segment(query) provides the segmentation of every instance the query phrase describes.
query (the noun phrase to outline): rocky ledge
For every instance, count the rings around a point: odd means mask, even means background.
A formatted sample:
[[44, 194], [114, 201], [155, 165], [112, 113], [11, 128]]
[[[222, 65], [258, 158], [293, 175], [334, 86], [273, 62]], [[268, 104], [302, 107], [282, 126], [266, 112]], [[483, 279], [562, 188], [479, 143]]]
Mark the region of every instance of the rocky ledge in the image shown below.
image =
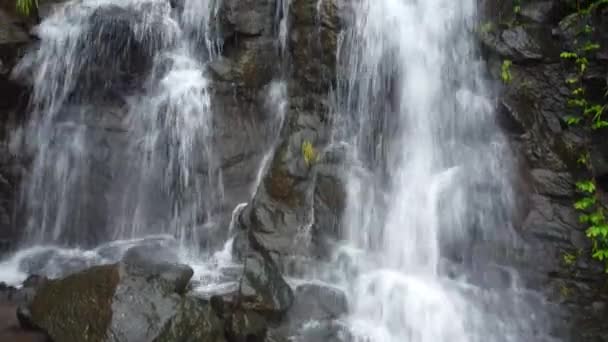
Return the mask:
[[[203, 341], [217, 342], [286, 341], [297, 337], [299, 341], [340, 341], [347, 334], [337, 320], [347, 312], [346, 298], [340, 290], [316, 284], [302, 284], [290, 289], [270, 260], [256, 252], [247, 258], [245, 270], [237, 291], [207, 298], [200, 297], [191, 290], [190, 283], [193, 271], [190, 267], [176, 263], [170, 258], [159, 258], [156, 250], [147, 246], [137, 246], [128, 250], [119, 263], [97, 266], [54, 280], [32, 276], [18, 289], [5, 286], [0, 288], [0, 314], [7, 319], [0, 328], [0, 337], [17, 341], [60, 341], [64, 342], [101, 341]], [[304, 328], [314, 322], [314, 326]]]

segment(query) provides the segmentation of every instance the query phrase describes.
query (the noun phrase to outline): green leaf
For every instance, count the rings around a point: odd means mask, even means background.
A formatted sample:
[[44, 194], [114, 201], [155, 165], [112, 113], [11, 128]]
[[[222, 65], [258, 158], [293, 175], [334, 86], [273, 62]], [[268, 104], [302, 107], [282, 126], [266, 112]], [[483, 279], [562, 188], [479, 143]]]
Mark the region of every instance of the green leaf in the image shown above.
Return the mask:
[[605, 259], [607, 255], [608, 251], [603, 250], [599, 250], [593, 253], [593, 258], [597, 259], [601, 261]]
[[566, 123], [569, 125], [575, 125], [580, 123], [581, 119], [580, 117], [573, 116], [569, 116], [567, 117], [566, 118]]
[[602, 212], [600, 211], [594, 213], [589, 215], [589, 223], [594, 226], [602, 224], [605, 220], [605, 218]]
[[590, 180], [586, 180], [588, 181], [581, 181], [576, 183], [576, 187], [579, 191], [591, 194], [595, 192], [596, 191], [596, 187], [594, 182]]
[[599, 228], [594, 226], [587, 228], [586, 234], [588, 238], [592, 238], [592, 239], [597, 237], [598, 235], [599, 237]]
[[578, 107], [585, 108], [587, 105], [587, 101], [584, 99], [570, 99], [567, 104], [571, 107]]
[[608, 236], [608, 226], [604, 224], [600, 225], [595, 225], [588, 228], [586, 232], [588, 237], [594, 239], [600, 237], [604, 237]]
[[504, 60], [501, 67], [501, 78], [503, 82], [503, 83], [507, 84], [511, 82], [512, 78], [511, 74], [510, 69], [512, 65], [512, 61], [508, 60]]
[[577, 59], [578, 57], [578, 55], [576, 53], [572, 52], [563, 52], [561, 53], [560, 54], [560, 58], [565, 59]]
[[577, 88], [572, 91], [572, 95], [577, 96], [583, 95], [584, 93], [584, 89], [580, 87], [578, 88]]
[[605, 107], [601, 105], [595, 105], [589, 106], [585, 108], [583, 114], [586, 116], [592, 116], [594, 120], [596, 120], [601, 116], [603, 112]]
[[584, 51], [587, 52], [588, 52], [600, 49], [600, 45], [596, 43], [587, 42], [583, 48]]
[[598, 129], [606, 127], [608, 127], [608, 121], [600, 120], [598, 121], [597, 121], [592, 124], [592, 128], [594, 129]]
[[595, 203], [595, 197], [584, 197], [574, 203], [574, 208], [578, 210], [585, 210], [591, 208]]
[[570, 85], [577, 83], [579, 80], [578, 78], [574, 77], [572, 78], [570, 78], [566, 79], [566, 83]]

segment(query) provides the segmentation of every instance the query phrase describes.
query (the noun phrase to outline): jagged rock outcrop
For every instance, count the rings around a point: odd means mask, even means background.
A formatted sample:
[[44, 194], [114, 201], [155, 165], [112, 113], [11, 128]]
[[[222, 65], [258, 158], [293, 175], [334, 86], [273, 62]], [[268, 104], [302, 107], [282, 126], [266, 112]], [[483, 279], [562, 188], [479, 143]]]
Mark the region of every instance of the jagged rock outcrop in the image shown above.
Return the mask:
[[[328, 221], [322, 210], [333, 211], [330, 215], [339, 219], [345, 198], [335, 198], [344, 195], [336, 168], [339, 163], [332, 163], [327, 147], [331, 127], [327, 116], [328, 112], [326, 96], [330, 86], [335, 78], [336, 50], [337, 35], [340, 29], [337, 1], [324, 1], [318, 12], [315, 4], [310, 1], [292, 1], [287, 20], [289, 24], [287, 43], [288, 59], [294, 63], [287, 69], [289, 100], [285, 115], [285, 122], [281, 131], [278, 145], [253, 199], [247, 209], [243, 211], [241, 221], [255, 245], [269, 251], [278, 262], [292, 256], [311, 256], [319, 253], [311, 243], [320, 241], [319, 235], [337, 230], [332, 222], [322, 222], [328, 227], [321, 227], [315, 216], [317, 208], [321, 217]], [[327, 181], [334, 187], [320, 186], [316, 185]]]

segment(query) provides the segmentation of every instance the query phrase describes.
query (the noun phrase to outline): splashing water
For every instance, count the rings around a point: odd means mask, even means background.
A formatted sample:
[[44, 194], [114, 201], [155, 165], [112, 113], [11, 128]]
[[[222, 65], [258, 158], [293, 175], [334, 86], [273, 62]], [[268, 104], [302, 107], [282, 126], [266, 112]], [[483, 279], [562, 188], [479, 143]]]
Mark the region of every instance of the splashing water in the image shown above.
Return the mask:
[[[356, 3], [354, 26], [341, 37], [338, 55], [339, 69], [334, 140], [349, 142], [354, 148], [354, 163], [348, 182], [348, 203], [344, 225], [348, 235], [348, 247], [336, 250], [337, 260], [351, 259], [346, 266], [338, 263], [337, 272], [348, 292], [352, 304], [349, 325], [357, 341], [403, 342], [480, 341], [537, 341], [546, 339], [546, 322], [537, 314], [543, 308], [529, 304], [534, 294], [519, 289], [516, 274], [499, 289], [481, 284], [472, 272], [476, 258], [483, 258], [480, 274], [494, 269], [492, 255], [474, 255], [475, 244], [516, 243], [517, 239], [510, 224], [513, 205], [510, 177], [514, 163], [504, 138], [495, 125], [492, 106], [483, 76], [484, 67], [476, 53], [471, 32], [476, 15], [475, 1], [427, 0], [365, 0]], [[458, 269], [457, 274], [446, 272], [450, 267]]]
[[[184, 1], [182, 15], [176, 15], [168, 1], [148, 0], [86, 0], [67, 3], [36, 28], [41, 45], [25, 57], [15, 71], [17, 77], [32, 78], [31, 118], [24, 135], [14, 137], [26, 141], [26, 148], [35, 156], [31, 174], [25, 182], [23, 201], [28, 219], [24, 244], [51, 243], [83, 246], [110, 240], [164, 233], [174, 234], [185, 244], [198, 245], [198, 233], [213, 223], [223, 196], [221, 174], [212, 143], [212, 111], [207, 80], [204, 75], [205, 64], [218, 53], [221, 44], [213, 39], [211, 22], [219, 7], [219, 1]], [[197, 47], [200, 39], [204, 40], [204, 51]]]

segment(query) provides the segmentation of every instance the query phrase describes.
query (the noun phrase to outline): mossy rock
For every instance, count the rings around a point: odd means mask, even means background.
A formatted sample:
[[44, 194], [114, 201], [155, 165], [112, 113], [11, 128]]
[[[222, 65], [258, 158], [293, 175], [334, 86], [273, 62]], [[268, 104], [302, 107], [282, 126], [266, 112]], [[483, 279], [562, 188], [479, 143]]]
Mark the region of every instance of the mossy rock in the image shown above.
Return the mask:
[[242, 86], [250, 88], [257, 88], [268, 83], [272, 79], [273, 71], [273, 66], [270, 59], [270, 54], [273, 48], [273, 42], [269, 40], [264, 42], [260, 40], [250, 44], [247, 47], [243, 52], [239, 54], [236, 60], [235, 69], [238, 79]]
[[301, 25], [315, 25], [315, 22], [317, 14], [316, 6], [316, 2], [311, 1], [307, 0], [294, 0], [291, 4], [291, 12], [294, 18], [294, 24]]
[[285, 159], [285, 147], [277, 153], [273, 162], [268, 176], [265, 180], [265, 185], [268, 193], [271, 198], [277, 201], [285, 204], [292, 208], [297, 206], [303, 202], [303, 195], [295, 189], [296, 179], [291, 175], [289, 173], [283, 160]]
[[39, 289], [31, 305], [32, 320], [39, 327], [46, 331], [54, 341], [72, 342], [104, 341], [112, 318], [112, 301], [119, 279], [119, 273], [117, 265], [107, 265], [94, 267], [79, 273], [71, 275], [63, 279], [49, 281]]

